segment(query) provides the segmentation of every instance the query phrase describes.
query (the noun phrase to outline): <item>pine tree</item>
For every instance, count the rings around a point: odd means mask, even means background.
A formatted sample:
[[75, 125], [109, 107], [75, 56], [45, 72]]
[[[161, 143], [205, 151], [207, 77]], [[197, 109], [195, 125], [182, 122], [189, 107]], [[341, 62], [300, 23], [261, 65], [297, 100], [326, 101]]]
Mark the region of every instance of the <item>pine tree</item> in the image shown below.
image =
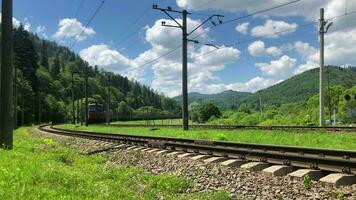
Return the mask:
[[61, 67], [59, 57], [57, 53], [53, 61], [53, 64], [50, 71], [51, 77], [56, 80], [59, 78], [60, 71]]
[[44, 67], [48, 70], [49, 68], [48, 58], [48, 54], [47, 45], [45, 40], [42, 40], [41, 52], [40, 54], [41, 58], [40, 61], [40, 65]]

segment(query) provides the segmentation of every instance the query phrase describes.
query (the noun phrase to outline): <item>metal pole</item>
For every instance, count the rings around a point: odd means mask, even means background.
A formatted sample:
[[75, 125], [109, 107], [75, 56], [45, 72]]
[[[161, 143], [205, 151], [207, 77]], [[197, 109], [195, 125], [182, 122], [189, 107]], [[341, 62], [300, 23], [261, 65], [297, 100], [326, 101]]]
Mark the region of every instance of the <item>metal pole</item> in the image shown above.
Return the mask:
[[85, 126], [88, 126], [88, 75], [86, 72], [85, 77]]
[[80, 102], [80, 125], [83, 126], [83, 102], [81, 97]]
[[71, 76], [72, 74], [71, 79], [72, 84], [71, 88], [72, 92], [71, 90], [72, 94], [72, 123], [74, 124], [76, 123], [75, 118], [75, 110], [74, 95], [74, 74], [72, 71]]
[[262, 115], [263, 114], [262, 101], [260, 93], [258, 93], [259, 97], [259, 101], [260, 107], [259, 105], [260, 109], [260, 114]]
[[14, 67], [14, 80], [15, 78], [14, 83], [14, 128], [15, 130], [18, 126], [18, 122], [17, 107], [18, 101], [17, 103], [18, 99], [18, 92], [17, 75], [17, 69], [18, 68]]
[[39, 108], [38, 112], [39, 112], [38, 114], [39, 116], [38, 115], [39, 119], [38, 117], [39, 123], [40, 125], [42, 122], [42, 117], [41, 113], [42, 115], [41, 104], [41, 94], [39, 91], [38, 96], [38, 102], [39, 106], [38, 104]]
[[108, 125], [110, 125], [110, 76], [108, 73], [108, 78], [107, 93], [107, 117], [106, 115], [107, 119], [106, 120]]
[[319, 98], [320, 96], [319, 103], [319, 124], [320, 126], [324, 126], [324, 32], [324, 27], [325, 23], [324, 18], [324, 8], [321, 8], [320, 11], [320, 29], [319, 33], [320, 37], [320, 61], [319, 80]]
[[77, 99], [76, 106], [77, 104], [76, 109], [76, 122], [79, 123], [80, 123], [80, 114], [79, 101], [81, 100]]
[[13, 86], [13, 75], [12, 52], [13, 43], [12, 28], [12, 0], [2, 0], [2, 14], [1, 27], [2, 31], [1, 38], [1, 77], [0, 104], [0, 122], [1, 120], [0, 129], [0, 147], [7, 149], [12, 149], [13, 145], [13, 125], [14, 121]]
[[182, 45], [182, 110], [183, 126], [183, 130], [188, 130], [188, 125], [189, 127], [188, 120], [188, 89], [187, 84], [188, 86], [187, 79], [187, 11], [183, 9], [182, 16], [182, 22], [183, 20], [182, 27], [182, 34], [183, 38]]

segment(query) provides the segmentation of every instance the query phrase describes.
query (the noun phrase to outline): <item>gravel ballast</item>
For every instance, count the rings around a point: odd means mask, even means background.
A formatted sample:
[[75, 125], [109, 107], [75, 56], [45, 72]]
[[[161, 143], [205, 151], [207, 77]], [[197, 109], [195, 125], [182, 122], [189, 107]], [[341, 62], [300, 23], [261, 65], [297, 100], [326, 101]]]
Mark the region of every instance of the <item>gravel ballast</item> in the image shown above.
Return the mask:
[[169, 156], [165, 154], [150, 153], [139, 150], [114, 149], [107, 150], [116, 145], [111, 143], [54, 135], [37, 131], [34, 135], [44, 137], [50, 137], [54, 139], [64, 141], [65, 144], [77, 149], [84, 154], [91, 154], [91, 152], [99, 152], [104, 149], [109, 151], [101, 152], [108, 155], [108, 160], [107, 164], [117, 167], [137, 167], [142, 168], [148, 172], [155, 174], [170, 174], [185, 177], [192, 181], [192, 187], [188, 188], [186, 192], [214, 191], [223, 190], [230, 192], [232, 199], [328, 199], [356, 199], [356, 184], [348, 186], [337, 188], [332, 185], [326, 185], [319, 182], [312, 181], [310, 188], [306, 189], [302, 180], [291, 179], [287, 176], [283, 177], [269, 177], [262, 174], [262, 172], [253, 172], [238, 168], [222, 166], [217, 163], [206, 163], [201, 160], [193, 160], [188, 157], [184, 158], [179, 158], [176, 156]]

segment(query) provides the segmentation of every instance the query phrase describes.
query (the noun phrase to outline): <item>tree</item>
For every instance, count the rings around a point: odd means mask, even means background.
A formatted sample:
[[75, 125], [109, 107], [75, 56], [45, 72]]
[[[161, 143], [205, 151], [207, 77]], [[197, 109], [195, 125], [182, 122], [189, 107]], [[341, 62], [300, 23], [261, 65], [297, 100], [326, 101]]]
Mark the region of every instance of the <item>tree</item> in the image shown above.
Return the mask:
[[214, 116], [218, 118], [221, 117], [221, 113], [218, 107], [213, 104], [214, 103], [208, 102], [204, 102], [206, 103], [201, 104], [198, 109], [197, 112], [198, 118], [198, 122], [203, 123], [207, 122], [212, 116]]
[[49, 70], [48, 55], [47, 45], [45, 40], [42, 40], [42, 46], [40, 56], [41, 60], [40, 58], [40, 65], [47, 69], [48, 70]]
[[61, 67], [59, 57], [57, 53], [53, 61], [53, 64], [50, 70], [51, 77], [56, 80], [57, 79], [59, 78], [60, 71]]
[[243, 112], [244, 113], [251, 114], [251, 110], [248, 108], [247, 104], [241, 104], [238, 110], [238, 112]]

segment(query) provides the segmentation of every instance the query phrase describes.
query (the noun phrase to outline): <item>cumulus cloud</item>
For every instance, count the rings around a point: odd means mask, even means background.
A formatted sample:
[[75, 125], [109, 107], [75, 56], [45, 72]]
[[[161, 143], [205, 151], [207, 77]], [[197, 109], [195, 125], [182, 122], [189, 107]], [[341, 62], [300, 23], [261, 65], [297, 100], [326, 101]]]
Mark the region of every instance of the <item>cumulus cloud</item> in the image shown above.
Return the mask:
[[259, 90], [263, 89], [276, 84], [280, 82], [282, 80], [273, 79], [269, 78], [265, 78], [257, 76], [245, 82], [239, 82], [227, 84], [215, 84], [207, 85], [207, 87], [204, 93], [217, 93], [222, 91], [231, 90], [240, 91], [251, 92], [255, 92]]
[[235, 27], [237, 28], [235, 28], [237, 32], [239, 32], [243, 34], [247, 34], [249, 25], [249, 23], [247, 22], [240, 24]]
[[24, 19], [24, 24], [23, 22], [24, 26], [23, 24], [25, 30], [28, 31], [30, 31], [31, 27], [31, 25], [27, 17]]
[[48, 38], [47, 33], [46, 35], [46, 30], [47, 30], [45, 26], [39, 25], [41, 26], [37, 26], [36, 29], [36, 33], [44, 38]]
[[[205, 0], [176, 0], [178, 6], [182, 8], [193, 10], [204, 10], [209, 9], [218, 10], [224, 10], [230, 12], [244, 12], [251, 13], [281, 4], [287, 1], [275, 0], [269, 0], [267, 4], [263, 3], [259, 0], [221, 0], [217, 1]], [[310, 0], [308, 1], [301, 1], [297, 3], [287, 6], [276, 9], [262, 15], [279, 16], [301, 16], [306, 18], [309, 20], [314, 20], [318, 19], [319, 13], [315, 11], [323, 7], [327, 8], [331, 3], [336, 2], [340, 2], [340, 4], [344, 4], [344, 1], [336, 0]]]
[[274, 60], [269, 63], [256, 63], [255, 65], [263, 72], [267, 75], [272, 77], [281, 78], [285, 78], [289, 76], [293, 71], [296, 64], [296, 59], [290, 57], [286, 55], [281, 56], [278, 60]]
[[282, 51], [278, 48], [274, 46], [266, 48], [265, 43], [262, 41], [256, 41], [249, 44], [248, 49], [249, 53], [253, 56], [261, 56], [266, 55], [277, 56], [282, 54]]
[[[356, 27], [348, 30], [341, 30], [334, 32], [329, 33], [325, 35], [325, 44], [324, 49], [325, 65], [336, 65], [340, 66], [347, 65], [356, 65], [356, 57], [354, 56], [356, 53], [356, 38], [354, 37], [356, 34]], [[319, 67], [319, 49], [310, 45], [309, 43], [298, 41], [288, 47], [294, 50], [300, 54], [305, 61], [305, 63], [297, 67], [294, 74], [297, 74], [307, 70]]]
[[57, 32], [53, 35], [54, 38], [61, 39], [74, 39], [77, 41], [82, 41], [95, 34], [96, 33], [93, 28], [89, 27], [86, 27], [80, 22], [76, 19], [72, 18], [64, 18], [59, 21], [58, 28]]
[[251, 35], [256, 37], [273, 38], [277, 38], [281, 35], [284, 35], [295, 31], [295, 29], [299, 26], [295, 23], [289, 23], [282, 21], [276, 21], [268, 19], [265, 23], [264, 25], [260, 26], [253, 27], [251, 30]]
[[106, 70], [136, 79], [137, 80], [142, 80], [145, 72], [141, 68], [137, 67], [138, 65], [137, 61], [129, 58], [123, 55], [118, 51], [109, 47], [108, 45], [102, 44], [97, 45], [93, 45], [87, 48], [80, 51], [79, 54], [81, 58], [87, 61], [90, 65], [94, 66], [96, 65]]

